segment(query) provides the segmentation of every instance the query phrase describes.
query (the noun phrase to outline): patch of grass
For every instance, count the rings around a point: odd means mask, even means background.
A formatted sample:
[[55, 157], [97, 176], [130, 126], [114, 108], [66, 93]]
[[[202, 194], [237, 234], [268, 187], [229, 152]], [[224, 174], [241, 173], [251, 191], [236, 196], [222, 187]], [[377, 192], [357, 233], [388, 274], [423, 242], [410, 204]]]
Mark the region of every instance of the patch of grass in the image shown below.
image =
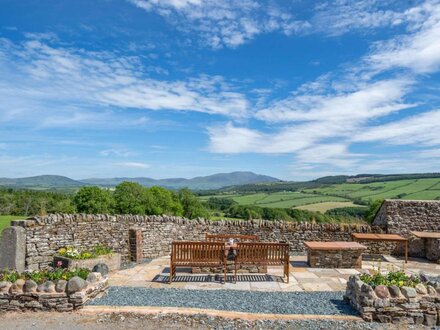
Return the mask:
[[359, 207], [359, 205], [357, 205], [352, 202], [323, 202], [319, 203], [304, 205], [296, 207], [298, 209], [306, 210], [324, 213], [328, 210], [337, 208], [350, 207]]
[[4, 215], [0, 215], [0, 237], [2, 232], [4, 228], [9, 227], [12, 220], [17, 220], [24, 219], [27, 217], [21, 216], [16, 216]]

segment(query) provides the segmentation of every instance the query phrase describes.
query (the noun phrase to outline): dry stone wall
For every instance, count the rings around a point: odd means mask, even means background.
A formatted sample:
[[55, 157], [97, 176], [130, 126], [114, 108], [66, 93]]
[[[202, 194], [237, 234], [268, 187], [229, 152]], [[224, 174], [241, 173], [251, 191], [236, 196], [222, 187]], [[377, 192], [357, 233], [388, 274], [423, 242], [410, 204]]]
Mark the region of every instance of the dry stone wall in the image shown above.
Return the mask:
[[104, 244], [112, 248], [116, 252], [121, 253], [122, 260], [131, 260], [129, 229], [137, 229], [142, 231], [142, 258], [152, 258], [169, 254], [172, 240], [204, 240], [206, 233], [221, 234], [257, 234], [261, 241], [284, 241], [290, 244], [291, 252], [304, 252], [304, 241], [350, 241], [352, 232], [379, 232], [381, 228], [362, 225], [316, 224], [293, 222], [257, 220], [215, 221], [200, 219], [191, 220], [177, 217], [166, 216], [108, 215], [90, 215], [78, 214], [74, 215], [60, 214], [53, 214], [42, 217], [35, 217], [25, 221], [13, 221], [12, 225], [24, 227], [26, 231], [26, 268], [31, 269], [47, 268], [51, 263], [54, 255], [61, 247], [71, 246], [83, 249], [90, 249], [97, 244]]
[[[426, 254], [426, 249], [425, 242], [421, 239], [417, 239], [411, 235], [410, 231], [423, 231], [440, 232], [440, 201], [433, 200], [429, 201], [403, 200], [385, 200], [375, 218], [373, 225], [382, 227], [388, 233], [399, 234], [409, 239], [409, 252], [410, 256], [424, 257]], [[396, 245], [396, 253], [402, 253], [404, 249], [400, 246]]]

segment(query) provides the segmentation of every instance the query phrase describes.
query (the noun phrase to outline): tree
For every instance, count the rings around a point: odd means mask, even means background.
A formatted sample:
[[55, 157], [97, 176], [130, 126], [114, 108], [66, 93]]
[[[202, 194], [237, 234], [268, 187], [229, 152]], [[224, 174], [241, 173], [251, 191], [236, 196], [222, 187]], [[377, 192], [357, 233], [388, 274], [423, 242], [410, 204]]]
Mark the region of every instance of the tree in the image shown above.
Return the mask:
[[73, 198], [73, 202], [78, 212], [92, 214], [101, 214], [112, 213], [114, 206], [114, 202], [113, 198], [111, 194], [108, 190], [104, 190], [98, 187], [92, 186], [90, 187], [86, 186], [80, 188]]
[[150, 196], [151, 200], [151, 204], [146, 205], [146, 213], [149, 214], [164, 215], [162, 214], [171, 215], [175, 215], [179, 216], [183, 215], [183, 208], [178, 199], [178, 196], [173, 192], [161, 187], [155, 186], [148, 189], [147, 188], [147, 192]]
[[372, 223], [383, 202], [385, 200], [381, 199], [378, 199], [371, 203], [370, 207], [368, 209], [365, 213], [365, 218], [367, 222]]
[[114, 196], [116, 208], [116, 212], [120, 214], [132, 214], [145, 215], [148, 207], [152, 205], [153, 201], [151, 195], [146, 188], [139, 184], [134, 182], [123, 182], [116, 186], [115, 189]]
[[202, 204], [198, 198], [188, 189], [184, 188], [179, 191], [179, 200], [183, 208], [183, 216], [191, 219], [201, 217], [207, 218], [209, 214], [205, 207]]

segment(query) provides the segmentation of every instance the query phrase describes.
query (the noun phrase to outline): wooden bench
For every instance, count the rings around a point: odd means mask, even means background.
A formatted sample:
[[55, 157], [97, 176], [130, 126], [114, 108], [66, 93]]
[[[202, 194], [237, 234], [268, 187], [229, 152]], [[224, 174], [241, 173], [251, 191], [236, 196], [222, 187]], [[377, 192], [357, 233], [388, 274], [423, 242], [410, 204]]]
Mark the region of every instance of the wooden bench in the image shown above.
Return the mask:
[[355, 242], [320, 242], [310, 241], [304, 243], [307, 249], [308, 254], [307, 255], [308, 264], [314, 268], [362, 268], [362, 253], [367, 247]]
[[404, 245], [405, 255], [405, 263], [409, 262], [408, 261], [408, 239], [396, 234], [386, 234], [364, 233], [353, 233], [352, 236], [353, 241], [371, 241], [388, 242], [392, 242], [399, 243]]
[[249, 235], [229, 234], [206, 234], [205, 240], [207, 241], [216, 242], [226, 242], [231, 238], [238, 242], [247, 242], [258, 241], [258, 236], [256, 235]]
[[234, 262], [235, 266], [234, 279], [236, 282], [237, 274], [237, 266], [248, 265], [264, 265], [268, 266], [273, 265], [282, 265], [284, 270], [284, 276], [287, 277], [287, 283], [289, 283], [289, 269], [290, 263], [289, 248], [289, 244], [285, 243], [273, 243], [251, 242], [239, 242], [234, 245], [237, 253]]
[[169, 283], [171, 284], [174, 276], [175, 276], [177, 267], [224, 267], [224, 278], [226, 283], [226, 267], [225, 242], [203, 242], [181, 241], [174, 241], [172, 244], [170, 266], [170, 276]]

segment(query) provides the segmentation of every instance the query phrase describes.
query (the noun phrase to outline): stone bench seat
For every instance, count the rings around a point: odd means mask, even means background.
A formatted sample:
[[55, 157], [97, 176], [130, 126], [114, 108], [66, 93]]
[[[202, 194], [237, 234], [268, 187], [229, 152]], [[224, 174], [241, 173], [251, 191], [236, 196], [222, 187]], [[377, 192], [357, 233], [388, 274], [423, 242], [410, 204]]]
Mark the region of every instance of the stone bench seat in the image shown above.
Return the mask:
[[307, 257], [309, 265], [314, 268], [362, 268], [362, 254], [367, 248], [367, 247], [356, 242], [304, 242], [307, 249]]

